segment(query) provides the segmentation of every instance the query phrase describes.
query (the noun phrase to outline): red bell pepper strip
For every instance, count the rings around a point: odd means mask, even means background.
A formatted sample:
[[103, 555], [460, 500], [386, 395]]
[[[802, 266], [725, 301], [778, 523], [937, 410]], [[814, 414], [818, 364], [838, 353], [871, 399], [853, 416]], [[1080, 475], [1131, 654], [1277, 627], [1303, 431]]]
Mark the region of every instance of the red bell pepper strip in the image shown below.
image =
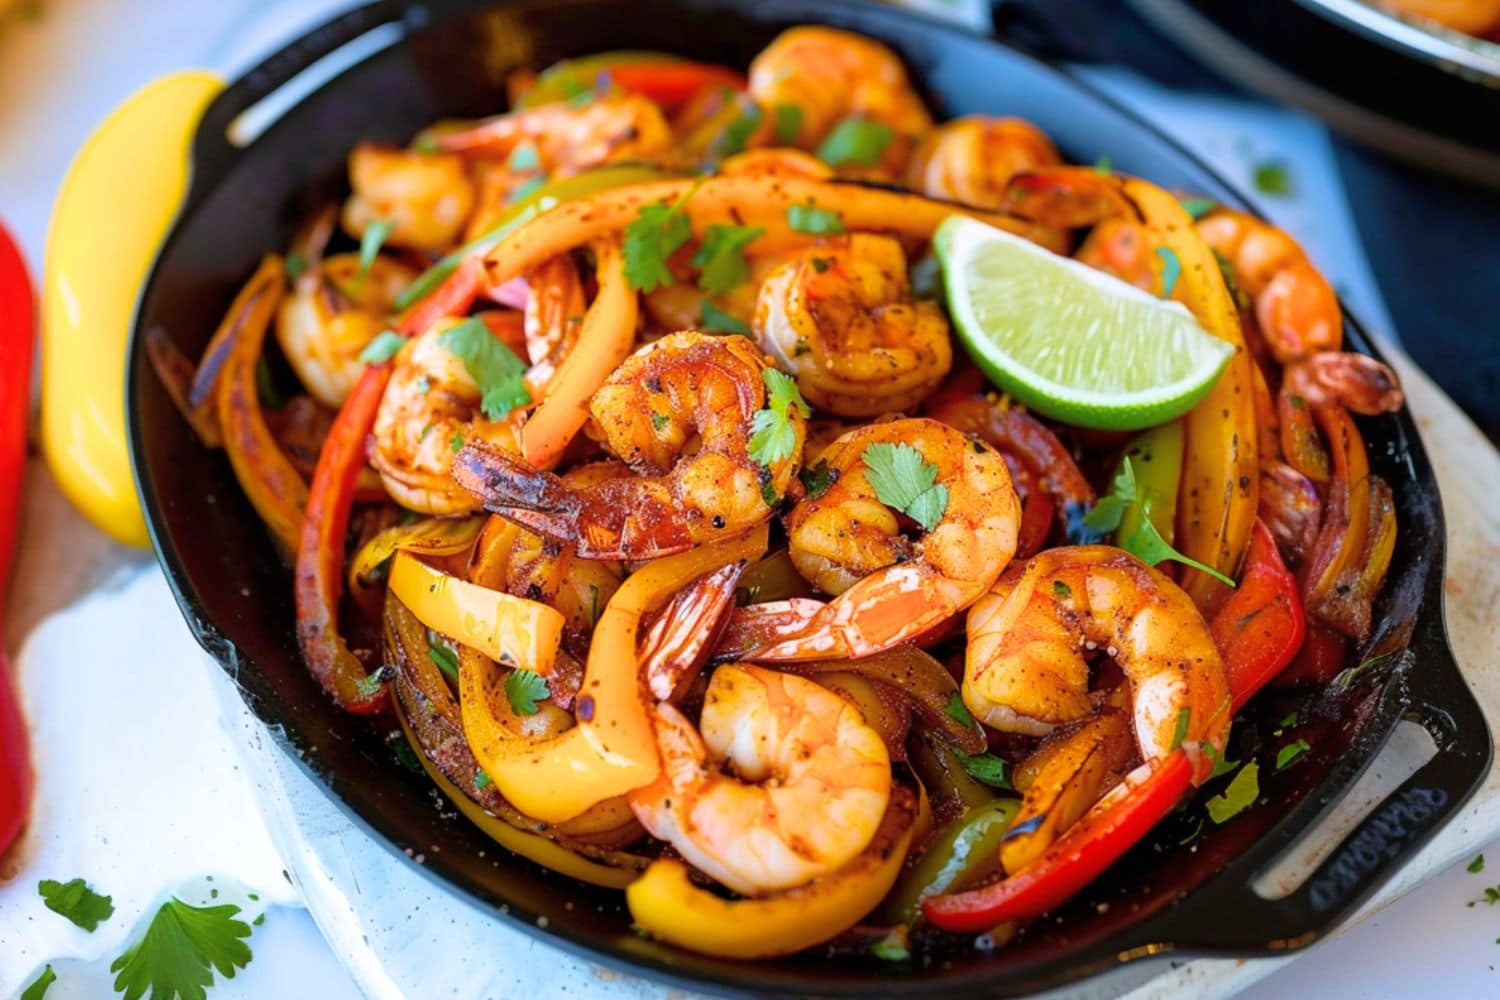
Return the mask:
[[1296, 580], [1284, 565], [1270, 531], [1259, 518], [1253, 529], [1241, 582], [1213, 615], [1209, 628], [1223, 656], [1233, 701], [1232, 712], [1237, 712], [1251, 696], [1290, 664], [1303, 644], [1306, 622]]
[[656, 63], [623, 63], [607, 68], [612, 82], [627, 92], [643, 95], [670, 111], [684, 104], [706, 87], [716, 86], [742, 92], [746, 86], [746, 79], [740, 74], [727, 68], [710, 64], [687, 62]]
[[[35, 334], [35, 300], [23, 258], [5, 228], [0, 225], [0, 610], [4, 607], [9, 569], [16, 537], [22, 475], [26, 458], [26, 434]], [[0, 853], [6, 850], [24, 827], [29, 811], [34, 782], [27, 744], [27, 733], [9, 663], [0, 648]]]
[[1346, 640], [1341, 634], [1315, 621], [1310, 621], [1307, 625], [1305, 638], [1300, 649], [1288, 667], [1276, 676], [1276, 687], [1293, 688], [1328, 684], [1344, 666], [1346, 657]]
[[411, 307], [397, 322], [396, 330], [409, 336], [419, 336], [441, 318], [466, 315], [485, 286], [486, 278], [482, 255], [466, 257], [434, 290]]
[[[1105, 871], [1175, 807], [1192, 785], [1193, 770], [1185, 751], [1179, 749], [1158, 762], [1133, 788], [1115, 789], [1049, 847], [1042, 856], [1008, 878], [971, 891], [928, 899], [923, 912], [934, 925], [948, 931], [972, 932], [986, 930], [1006, 921], [1029, 921], [1062, 903]], [[1234, 712], [1290, 662], [1303, 642], [1305, 622], [1295, 577], [1284, 567], [1269, 530], [1257, 519], [1240, 583], [1215, 614], [1209, 628], [1223, 653]]]
[[386, 707], [386, 688], [368, 683], [366, 667], [350, 651], [338, 629], [338, 613], [344, 578], [343, 566], [347, 527], [358, 475], [364, 464], [365, 446], [392, 369], [389, 363], [369, 366], [339, 412], [325, 440], [310, 487], [295, 568], [295, 600], [299, 642], [306, 664], [320, 683], [342, 708], [357, 714], [372, 714]]

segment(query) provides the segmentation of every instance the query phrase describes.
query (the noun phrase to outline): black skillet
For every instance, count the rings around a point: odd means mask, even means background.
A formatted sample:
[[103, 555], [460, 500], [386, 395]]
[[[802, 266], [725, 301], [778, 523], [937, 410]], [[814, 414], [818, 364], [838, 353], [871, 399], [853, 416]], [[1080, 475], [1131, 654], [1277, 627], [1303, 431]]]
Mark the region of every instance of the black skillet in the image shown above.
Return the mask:
[[[1489, 733], [1445, 642], [1441, 605], [1443, 523], [1434, 476], [1407, 412], [1366, 422], [1372, 466], [1395, 487], [1401, 531], [1374, 638], [1356, 663], [1378, 657], [1346, 690], [1262, 706], [1266, 720], [1299, 706], [1315, 749], [1295, 766], [1264, 779], [1262, 804], [1180, 850], [1181, 822], [1167, 824], [1081, 896], [1004, 949], [981, 953], [960, 937], [931, 946], [913, 966], [822, 955], [749, 963], [704, 958], [634, 935], [619, 895], [573, 882], [500, 851], [465, 820], [435, 812], [428, 780], [405, 769], [386, 744], [392, 721], [359, 719], [334, 709], [301, 664], [294, 638], [290, 579], [222, 457], [199, 447], [152, 373], [143, 348], [145, 332], [159, 329], [194, 357], [262, 253], [285, 246], [306, 207], [341, 191], [345, 152], [361, 137], [401, 143], [434, 118], [479, 116], [503, 107], [503, 81], [510, 70], [605, 49], [659, 49], [742, 67], [782, 27], [810, 21], [838, 25], [878, 38], [900, 52], [934, 108], [944, 117], [974, 112], [1022, 115], [1041, 124], [1074, 162], [1109, 157], [1116, 168], [1238, 204], [1243, 200], [1177, 145], [1063, 73], [988, 40], [895, 10], [862, 3], [801, 0], [533, 0], [497, 5], [476, 0], [438, 0], [421, 5], [384, 0], [324, 24], [258, 66], [209, 105], [194, 142], [191, 190], [143, 290], [129, 365], [127, 399], [133, 466], [156, 550], [190, 629], [239, 685], [247, 705], [356, 822], [401, 858], [423, 853], [428, 876], [513, 925], [585, 955], [684, 985], [774, 994], [871, 995], [919, 989], [931, 995], [1016, 994], [1060, 985], [1154, 953], [1264, 955], [1308, 944], [1325, 934], [1399, 867], [1462, 805], [1489, 769]], [[1299, 889], [1273, 902], [1253, 893], [1249, 881], [1332, 808], [1403, 717], [1426, 727], [1439, 751], [1355, 829]], [[357, 38], [365, 56], [297, 102], [253, 141], [245, 142], [246, 111], [325, 56]], [[1253, 745], [1273, 728], [1252, 723], [1239, 736]], [[1356, 322], [1345, 317], [1353, 346], [1370, 350]]]

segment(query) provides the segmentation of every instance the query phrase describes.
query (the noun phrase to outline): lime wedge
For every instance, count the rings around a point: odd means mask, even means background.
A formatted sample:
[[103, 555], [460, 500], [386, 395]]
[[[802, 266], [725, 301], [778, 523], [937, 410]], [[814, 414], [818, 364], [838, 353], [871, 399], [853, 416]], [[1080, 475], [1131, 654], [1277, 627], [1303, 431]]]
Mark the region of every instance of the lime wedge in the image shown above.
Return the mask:
[[943, 271], [949, 311], [964, 346], [977, 365], [1002, 389], [1035, 411], [1069, 425], [1108, 430], [1136, 430], [1157, 425], [1184, 414], [1209, 391], [1232, 357], [1235, 347], [1209, 334], [1182, 304], [1158, 298], [1094, 268], [1053, 253], [1019, 237], [965, 217], [952, 216], [939, 227], [933, 242]]

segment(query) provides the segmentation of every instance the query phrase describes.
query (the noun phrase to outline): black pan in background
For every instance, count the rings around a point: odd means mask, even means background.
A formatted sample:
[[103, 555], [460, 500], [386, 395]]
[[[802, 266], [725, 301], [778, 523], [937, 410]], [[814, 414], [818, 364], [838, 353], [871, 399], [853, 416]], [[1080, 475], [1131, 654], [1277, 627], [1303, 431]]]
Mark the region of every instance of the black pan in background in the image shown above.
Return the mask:
[[[342, 191], [345, 153], [358, 138], [402, 141], [436, 117], [483, 115], [503, 106], [503, 80], [511, 69], [609, 48], [655, 48], [741, 66], [784, 26], [811, 21], [845, 26], [883, 40], [902, 54], [935, 108], [945, 116], [981, 111], [1024, 115], [1046, 127], [1069, 158], [1086, 163], [1108, 155], [1116, 168], [1238, 204], [1244, 201], [1179, 147], [1064, 74], [987, 40], [892, 9], [841, 0], [530, 0], [498, 5], [473, 0], [381, 1], [318, 27], [247, 74], [208, 107], [194, 143], [192, 188], [142, 292], [126, 382], [132, 462], [158, 556], [191, 630], [238, 684], [248, 706], [361, 826], [400, 857], [426, 855], [421, 871], [505, 921], [583, 954], [688, 986], [769, 994], [869, 996], [919, 990], [940, 996], [1011, 995], [1053, 987], [1156, 953], [1262, 955], [1306, 945], [1329, 931], [1451, 818], [1489, 770], [1488, 730], [1447, 649], [1441, 614], [1443, 519], [1432, 471], [1406, 412], [1365, 422], [1373, 468], [1394, 486], [1402, 531], [1362, 673], [1345, 691], [1262, 703], [1261, 714], [1273, 720], [1298, 707], [1314, 747], [1297, 766], [1263, 779], [1266, 804], [1200, 836], [1192, 853], [1177, 848], [1184, 831], [1168, 823], [1079, 897], [1006, 948], [987, 954], [954, 937], [924, 951], [915, 967], [821, 954], [749, 964], [708, 958], [642, 939], [631, 931], [619, 894], [583, 886], [499, 850], [463, 819], [434, 810], [430, 782], [404, 769], [387, 746], [392, 722], [353, 717], [336, 710], [303, 668], [294, 639], [290, 580], [222, 456], [199, 447], [152, 373], [143, 348], [146, 332], [159, 330], [194, 357], [262, 253], [285, 246], [306, 208]], [[1249, 881], [1335, 805], [1403, 717], [1425, 726], [1439, 752], [1371, 814], [1295, 893], [1271, 902], [1252, 893]], [[226, 138], [241, 114], [325, 55], [358, 37], [370, 53], [298, 102], [260, 136], [241, 148]], [[1369, 349], [1356, 323], [1346, 317], [1354, 347]], [[1244, 733], [1250, 743], [1269, 735], [1270, 724]]]

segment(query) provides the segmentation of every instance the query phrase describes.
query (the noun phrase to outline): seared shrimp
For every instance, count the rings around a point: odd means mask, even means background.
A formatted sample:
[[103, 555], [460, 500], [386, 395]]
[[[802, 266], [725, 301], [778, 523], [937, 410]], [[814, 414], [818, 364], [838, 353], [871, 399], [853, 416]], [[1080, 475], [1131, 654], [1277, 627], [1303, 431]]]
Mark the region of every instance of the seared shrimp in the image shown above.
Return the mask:
[[490, 510], [521, 526], [573, 546], [586, 558], [645, 560], [734, 536], [767, 520], [772, 514], [767, 498], [785, 496], [799, 465], [806, 421], [797, 406], [789, 406], [785, 415], [792, 434], [791, 448], [766, 467], [749, 456], [752, 419], [767, 403], [765, 373], [773, 363], [746, 339], [682, 331], [645, 346], [625, 361], [594, 395], [589, 411], [606, 447], [637, 474], [580, 489], [492, 448], [468, 447], [461, 453], [454, 474]]
[[627, 94], [596, 99], [579, 108], [565, 103], [552, 103], [499, 115], [464, 131], [441, 135], [434, 140], [441, 151], [494, 159], [508, 158], [523, 143], [528, 143], [536, 150], [541, 168], [554, 177], [566, 177], [600, 164], [647, 159], [669, 148], [672, 140], [671, 130], [656, 103], [639, 95]]
[[1038, 735], [1091, 716], [1097, 708], [1089, 689], [1089, 651], [1099, 650], [1116, 662], [1130, 684], [1135, 735], [1142, 754], [1148, 761], [1165, 755], [1180, 743], [1196, 754], [1203, 741], [1222, 751], [1229, 728], [1231, 703], [1223, 661], [1202, 616], [1187, 594], [1161, 573], [1122, 550], [1103, 545], [1055, 548], [1010, 568], [969, 612], [962, 698], [975, 717], [998, 730]]
[[[860, 427], [841, 436], [820, 455], [834, 481], [823, 493], [800, 500], [787, 517], [790, 556], [799, 572], [822, 591], [839, 596], [827, 604], [803, 600], [742, 608], [741, 620], [790, 612], [790, 617], [767, 617], [775, 628], [763, 641], [739, 652], [745, 660], [784, 661], [864, 657], [919, 638], [969, 606], [989, 589], [1015, 552], [1019, 519], [1018, 502], [1004, 459], [989, 447], [933, 420], [906, 419]], [[916, 541], [908, 538], [896, 513], [881, 501], [870, 478], [867, 449], [876, 444], [914, 448], [936, 472], [934, 488], [946, 491], [939, 521]]]
[[864, 851], [879, 827], [891, 794], [890, 760], [882, 740], [849, 701], [805, 678], [753, 666], [721, 666], [711, 678], [698, 729], [673, 707], [662, 703], [654, 712], [662, 769], [657, 781], [628, 795], [637, 820], [654, 836], [669, 843], [693, 865], [736, 892], [749, 896], [797, 887], [838, 869]]
[[461, 360], [440, 343], [440, 334], [459, 321], [445, 319], [406, 345], [395, 358], [395, 367], [377, 412], [369, 448], [369, 462], [378, 471], [391, 497], [404, 507], [426, 514], [445, 515], [471, 512], [479, 508], [479, 503], [452, 479], [457, 442], [476, 441], [518, 453], [518, 410], [505, 420], [491, 422], [480, 413], [481, 391]]
[[387, 243], [419, 250], [443, 251], [456, 241], [475, 204], [474, 188], [460, 157], [389, 148], [366, 142], [356, 145], [347, 159], [352, 193], [343, 210], [343, 227], [358, 239], [374, 221], [383, 219], [394, 224]]
[[749, 71], [749, 94], [765, 109], [788, 106], [800, 109], [800, 128], [792, 145], [813, 150], [846, 117], [869, 120], [889, 127], [894, 138], [884, 150], [879, 167], [892, 177], [899, 177], [914, 142], [933, 126], [930, 115], [908, 79], [904, 66], [891, 50], [867, 38], [823, 26], [799, 26], [784, 31], [753, 60]]
[[1017, 172], [1062, 164], [1061, 157], [1045, 133], [1025, 119], [972, 115], [950, 121], [929, 132], [914, 154], [906, 177], [909, 186], [930, 196], [996, 209], [1004, 204], [1007, 183]]
[[527, 356], [532, 366], [527, 374], [528, 384], [536, 389], [544, 388], [572, 349], [580, 331], [587, 304], [583, 283], [571, 259], [565, 254], [545, 263], [529, 279], [530, 290], [524, 314], [524, 328]]
[[800, 392], [814, 406], [845, 417], [867, 417], [916, 406], [936, 387], [952, 366], [952, 351], [947, 321], [937, 303], [911, 300], [904, 252], [896, 240], [884, 236], [857, 234], [833, 239], [798, 253], [777, 267], [761, 284], [753, 326], [761, 345], [797, 376]]
[[1339, 350], [1342, 339], [1342, 318], [1336, 294], [1327, 279], [1314, 266], [1303, 249], [1287, 233], [1244, 212], [1220, 206], [1199, 221], [1198, 230], [1208, 244], [1230, 264], [1241, 289], [1250, 300], [1257, 327], [1278, 362], [1287, 365], [1318, 352]]
[[1500, 28], [1500, 0], [1378, 0], [1382, 5], [1407, 15], [1434, 21], [1454, 30], [1473, 35], [1481, 35], [1491, 29]]

